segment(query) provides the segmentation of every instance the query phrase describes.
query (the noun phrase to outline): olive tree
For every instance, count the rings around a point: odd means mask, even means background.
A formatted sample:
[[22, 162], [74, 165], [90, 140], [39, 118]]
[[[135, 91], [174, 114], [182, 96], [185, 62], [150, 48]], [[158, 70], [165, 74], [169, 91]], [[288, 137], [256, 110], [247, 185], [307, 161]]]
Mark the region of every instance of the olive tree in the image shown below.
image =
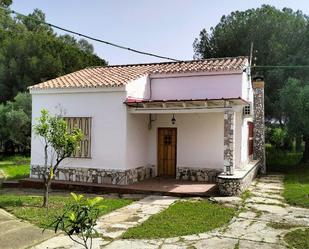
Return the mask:
[[71, 131], [68, 130], [67, 122], [60, 116], [56, 116], [50, 115], [47, 110], [43, 109], [40, 117], [37, 124], [34, 125], [34, 130], [35, 134], [42, 137], [44, 142], [44, 158], [43, 177], [45, 189], [43, 203], [43, 207], [48, 207], [49, 189], [54, 176], [57, 171], [60, 164], [64, 159], [70, 157], [78, 148], [78, 146], [83, 137], [82, 130], [75, 128]]

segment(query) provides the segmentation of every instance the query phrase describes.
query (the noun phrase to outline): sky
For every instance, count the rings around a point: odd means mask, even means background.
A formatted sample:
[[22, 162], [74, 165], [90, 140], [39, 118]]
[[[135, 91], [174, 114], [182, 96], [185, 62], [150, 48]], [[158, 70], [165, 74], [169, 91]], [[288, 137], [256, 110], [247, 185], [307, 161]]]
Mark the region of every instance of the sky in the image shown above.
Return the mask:
[[[195, 38], [199, 37], [199, 32], [204, 28], [208, 30], [219, 22], [222, 15], [227, 15], [233, 11], [259, 7], [263, 4], [269, 4], [275, 6], [280, 9], [284, 7], [288, 7], [294, 10], [302, 10], [305, 14], [309, 14], [309, 0], [274, 0], [270, 1], [248, 0], [147, 0], [44, 0], [14, 0], [11, 9], [24, 14], [29, 14], [36, 8], [41, 9], [46, 15], [46, 21], [59, 26], [81, 33], [128, 47], [169, 57], [181, 60], [192, 60], [194, 52], [192, 45]], [[96, 54], [107, 61], [110, 65], [119, 64], [125, 64], [159, 62], [164, 60], [137, 54], [128, 51], [122, 50], [100, 43], [90, 41], [94, 46]], [[62, 35], [63, 32], [56, 31]]]

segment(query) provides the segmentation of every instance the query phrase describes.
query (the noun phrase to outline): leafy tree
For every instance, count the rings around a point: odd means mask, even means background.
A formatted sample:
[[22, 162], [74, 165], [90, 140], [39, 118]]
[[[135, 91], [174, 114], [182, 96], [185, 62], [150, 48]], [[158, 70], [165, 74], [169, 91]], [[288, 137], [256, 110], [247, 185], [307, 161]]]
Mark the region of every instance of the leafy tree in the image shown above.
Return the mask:
[[67, 123], [64, 119], [59, 116], [51, 116], [47, 110], [43, 109], [36, 125], [34, 125], [34, 130], [35, 134], [41, 136], [44, 141], [44, 162], [43, 177], [45, 189], [43, 203], [43, 207], [48, 207], [49, 189], [54, 176], [57, 171], [60, 164], [65, 158], [70, 157], [73, 153], [78, 147], [79, 143], [83, 137], [82, 131], [79, 129], [73, 129], [72, 131], [68, 131]]
[[0, 6], [7, 7], [11, 5], [12, 4], [12, 0], [0, 0]]
[[19, 152], [28, 153], [30, 150], [31, 124], [31, 97], [29, 93], [19, 93], [14, 99], [14, 101], [9, 101], [5, 104], [0, 104], [0, 152], [3, 147], [5, 154], [13, 153], [17, 150]]
[[[193, 45], [195, 53], [194, 58], [206, 58], [219, 57], [238, 56], [243, 55], [248, 56], [250, 53], [251, 41], [254, 45], [254, 55], [257, 59], [252, 62], [258, 66], [281, 65], [305, 65], [309, 64], [309, 34], [308, 17], [300, 11], [294, 11], [288, 8], [280, 10], [268, 5], [263, 5], [259, 8], [253, 9], [249, 9], [245, 11], [235, 11], [226, 16], [224, 15], [216, 26], [211, 28], [209, 34], [204, 28], [200, 33], [199, 37], [195, 40]], [[266, 82], [265, 89], [265, 104], [266, 117], [270, 120], [277, 119], [284, 127], [284, 122], [282, 119], [282, 112], [280, 102], [279, 90], [282, 88], [288, 77], [292, 77], [304, 80], [304, 83], [309, 77], [308, 69], [294, 68], [287, 69], [277, 68], [253, 68], [253, 74], [260, 74], [264, 76]]]
[[18, 151], [29, 151], [30, 149], [30, 131], [31, 121], [30, 119], [24, 111], [20, 109], [16, 110], [12, 109], [11, 110], [7, 112], [7, 125], [9, 128], [9, 137], [13, 144], [18, 146], [19, 147]]
[[51, 34], [53, 34], [53, 31], [51, 27], [42, 23], [43, 22], [45, 22], [45, 19], [46, 17], [42, 10], [36, 9], [34, 9], [33, 13], [30, 14], [26, 17], [21, 16], [17, 16], [17, 20], [19, 20], [24, 24], [28, 31], [37, 32], [47, 32]]
[[[96, 222], [99, 216], [101, 208], [105, 208], [101, 203], [104, 198], [98, 197], [91, 198], [86, 199], [81, 195], [77, 195], [74, 193], [70, 193], [73, 198], [73, 202], [66, 206], [64, 212], [61, 216], [57, 217], [55, 221], [48, 227], [55, 228], [55, 233], [59, 230], [63, 231], [69, 236], [71, 240], [81, 245], [86, 249], [92, 249], [92, 236], [97, 233], [95, 229]], [[76, 234], [77, 238], [74, 237]]]
[[277, 151], [287, 151], [292, 150], [293, 146], [293, 141], [295, 137], [293, 134], [289, 133], [286, 127], [281, 127], [280, 125], [276, 124], [271, 124], [273, 125], [268, 125], [265, 130], [266, 143], [270, 143], [274, 148]]
[[305, 148], [303, 154], [302, 162], [308, 162], [309, 160], [309, 107], [309, 84], [303, 84], [300, 80], [289, 78], [285, 86], [281, 89], [280, 94], [280, 102], [286, 118], [288, 128], [291, 133], [297, 136], [302, 136], [305, 143]]
[[0, 104], [0, 147], [1, 151], [3, 149], [7, 152], [9, 136], [9, 128], [7, 124], [6, 116], [7, 112], [7, 106], [3, 105], [5, 104]]
[[3, 103], [14, 98], [18, 92], [22, 92], [26, 91], [28, 86], [60, 76], [89, 66], [106, 65], [106, 61], [94, 54], [92, 45], [83, 39], [78, 41], [73, 37], [68, 35], [62, 36], [56, 34], [50, 26], [40, 23], [45, 21], [45, 14], [40, 10], [36, 9], [26, 17], [18, 16], [14, 17], [3, 10], [0, 9], [0, 94], [0, 103]]
[[32, 104], [31, 95], [28, 93], [23, 93], [19, 92], [14, 98], [14, 100], [15, 101], [11, 102], [13, 109], [17, 110], [19, 109], [24, 111], [27, 116], [31, 119]]
[[78, 42], [78, 47], [83, 51], [87, 53], [93, 53], [94, 49], [92, 44], [90, 44], [87, 40], [83, 39], [80, 39]]

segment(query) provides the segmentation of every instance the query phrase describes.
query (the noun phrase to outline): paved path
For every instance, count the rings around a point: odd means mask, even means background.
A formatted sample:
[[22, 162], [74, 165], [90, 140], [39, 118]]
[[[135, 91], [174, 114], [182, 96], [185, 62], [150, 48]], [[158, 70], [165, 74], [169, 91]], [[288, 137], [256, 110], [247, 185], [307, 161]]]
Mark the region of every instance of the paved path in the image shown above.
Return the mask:
[[[309, 226], [309, 209], [297, 208], [285, 204], [281, 195], [283, 188], [282, 179], [283, 175], [270, 175], [261, 178], [256, 181], [250, 189], [252, 194], [243, 204], [241, 198], [215, 198], [215, 201], [231, 205], [239, 204], [242, 208], [242, 212], [236, 217], [225, 227], [205, 233], [174, 238], [151, 240], [123, 240], [120, 237], [128, 227], [138, 224], [149, 217], [152, 213], [156, 213], [164, 209], [175, 200], [167, 197], [149, 197], [114, 212], [100, 219], [99, 224], [99, 228], [107, 238], [103, 239], [99, 238], [95, 239], [93, 248], [116, 249], [124, 248], [135, 249], [191, 249], [195, 248], [218, 249], [286, 249], [282, 238], [289, 229], [277, 228], [273, 228], [272, 224], [277, 223], [302, 227]], [[68, 240], [65, 236], [61, 235], [45, 242], [33, 248], [35, 249], [56, 248], [80, 248]]]
[[[115, 211], [102, 217], [98, 220], [96, 230], [104, 236], [104, 240], [98, 238], [93, 240], [93, 248], [100, 248], [100, 245], [104, 245], [108, 244], [112, 241], [120, 238], [122, 234], [124, 234], [127, 229], [142, 223], [154, 214], [158, 213], [165, 209], [179, 198], [175, 197], [165, 196], [147, 196], [147, 197]], [[47, 248], [51, 249], [52, 248], [82, 248], [77, 244], [73, 243], [69, 238], [63, 235], [60, 235], [32, 248], [36, 249]]]
[[42, 229], [34, 226], [29, 223], [20, 221], [10, 214], [2, 209], [0, 209], [0, 249], [18, 249], [27, 248], [43, 241], [50, 238], [50, 237], [54, 236], [54, 232], [46, 232], [42, 235]]

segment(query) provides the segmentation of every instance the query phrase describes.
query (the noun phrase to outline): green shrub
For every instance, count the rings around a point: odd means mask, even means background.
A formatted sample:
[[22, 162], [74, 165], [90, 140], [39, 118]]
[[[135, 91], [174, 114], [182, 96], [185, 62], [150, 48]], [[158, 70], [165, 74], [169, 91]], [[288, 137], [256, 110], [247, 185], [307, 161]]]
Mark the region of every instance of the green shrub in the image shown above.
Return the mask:
[[267, 170], [270, 171], [281, 172], [285, 172], [299, 163], [302, 157], [302, 153], [300, 152], [289, 152], [278, 149], [273, 146], [267, 143], [266, 148], [266, 160]]
[[[54, 227], [55, 233], [59, 230], [64, 231], [70, 238], [70, 239], [88, 249], [92, 249], [92, 236], [97, 232], [94, 228], [96, 224], [96, 220], [98, 219], [100, 213], [100, 209], [102, 209], [101, 201], [104, 199], [100, 197], [90, 198], [85, 199], [82, 195], [78, 195], [71, 193], [73, 198], [73, 202], [67, 204], [62, 215], [56, 218], [56, 220], [48, 227]], [[74, 237], [76, 234], [77, 238]]]

